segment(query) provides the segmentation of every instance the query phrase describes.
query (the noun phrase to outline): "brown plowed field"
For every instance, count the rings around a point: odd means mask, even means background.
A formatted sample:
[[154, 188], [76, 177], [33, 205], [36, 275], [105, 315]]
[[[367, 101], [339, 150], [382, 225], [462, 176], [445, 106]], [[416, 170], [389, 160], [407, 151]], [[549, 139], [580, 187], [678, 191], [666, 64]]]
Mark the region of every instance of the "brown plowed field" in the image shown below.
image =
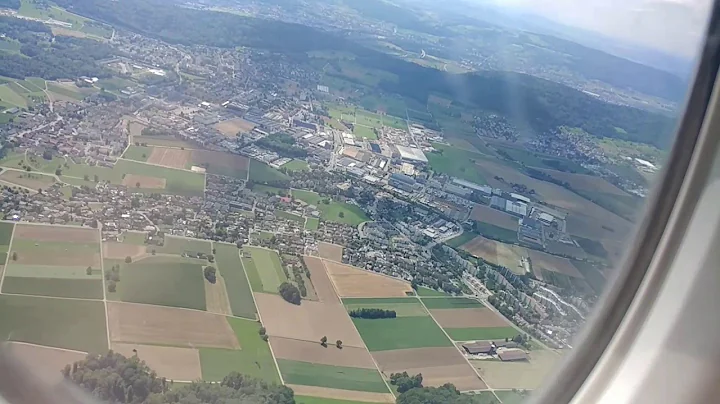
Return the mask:
[[54, 385], [64, 379], [60, 371], [67, 365], [85, 359], [86, 354], [81, 352], [66, 350], [62, 349], [21, 343], [11, 342], [6, 345], [9, 352], [31, 371], [36, 376], [50, 385]]
[[296, 395], [327, 398], [331, 399], [357, 401], [377, 403], [395, 403], [395, 397], [389, 393], [379, 393], [355, 391], [335, 389], [322, 387], [287, 384], [287, 386], [293, 390]]
[[463, 309], [436, 309], [429, 311], [442, 328], [459, 328], [482, 327], [505, 327], [511, 325], [497, 314], [488, 308], [467, 308]]
[[136, 257], [146, 254], [146, 246], [114, 242], [103, 242], [103, 257], [109, 259], [124, 259], [128, 256], [132, 257], [134, 262]]
[[239, 131], [245, 132], [249, 132], [257, 126], [251, 122], [245, 120], [241, 118], [234, 118], [220, 122], [215, 125], [215, 129], [216, 129], [224, 135], [228, 137], [235, 137]]
[[320, 302], [329, 303], [335, 303], [340, 304], [340, 300], [337, 295], [334, 289], [331, 281], [326, 271], [322, 260], [316, 257], [304, 256], [303, 259], [311, 275], [311, 282], [314, 288]]
[[138, 183], [140, 184], [139, 188], [146, 189], [165, 189], [166, 185], [166, 179], [162, 178], [139, 175], [131, 174], [126, 174], [122, 181], [122, 185], [123, 185], [131, 189], [136, 188]]
[[270, 341], [276, 358], [301, 361], [336, 366], [340, 366], [375, 369], [375, 365], [368, 351], [364, 348], [345, 346], [340, 350], [330, 342], [326, 348], [320, 345], [319, 341], [303, 341], [294, 339], [274, 337], [270, 337]]
[[364, 347], [364, 344], [343, 306], [338, 304], [308, 301], [304, 301], [298, 306], [287, 302], [278, 295], [255, 293], [255, 299], [268, 335], [272, 336], [297, 339], [314, 342], [326, 336], [332, 341], [339, 339], [343, 341], [343, 345], [349, 347]]
[[557, 366], [562, 357], [554, 352], [546, 350], [535, 350], [529, 353], [529, 360], [525, 362], [508, 362], [496, 361], [474, 360], [470, 361], [491, 388], [504, 389], [536, 389], [542, 386], [545, 381], [547, 376], [552, 373]]
[[496, 242], [493, 240], [487, 239], [481, 236], [478, 236], [462, 245], [461, 248], [476, 257], [481, 258], [495, 265], [500, 265], [498, 260]]
[[227, 315], [232, 315], [232, 314], [229, 304], [229, 300], [224, 279], [218, 272], [216, 278], [216, 283], [213, 284], [204, 279], [206, 302], [206, 310], [211, 313]]
[[460, 391], [486, 389], [487, 387], [479, 378], [461, 354], [453, 346], [443, 348], [420, 348], [384, 351], [374, 352], [372, 355], [376, 361], [382, 373], [387, 377], [394, 373], [406, 371], [410, 374], [422, 373], [423, 377], [423, 385], [427, 387], [436, 387], [448, 383], [453, 383]]
[[115, 302], [107, 302], [111, 341], [116, 342], [125, 342], [145, 344], [172, 345], [195, 348], [199, 346], [236, 349], [240, 347], [232, 329], [227, 322], [224, 316], [198, 311], [156, 306]]
[[471, 214], [471, 219], [492, 224], [496, 226], [512, 230], [518, 230], [518, 219], [511, 215], [485, 205], [478, 204], [473, 207]]
[[405, 292], [413, 292], [410, 283], [372, 272], [363, 270], [352, 266], [325, 260], [324, 263], [330, 277], [340, 297], [404, 297], [409, 295]]
[[30, 225], [16, 224], [13, 238], [26, 239], [41, 242], [60, 242], [97, 243], [100, 241], [98, 229], [45, 225]]
[[154, 147], [147, 161], [149, 163], [174, 168], [184, 169], [190, 160], [191, 155], [191, 151], [174, 148], [170, 148]]
[[537, 267], [546, 270], [565, 274], [566, 275], [578, 278], [583, 278], [582, 274], [579, 271], [568, 259], [551, 255], [543, 252], [532, 250], [528, 250], [533, 268]]
[[318, 252], [320, 257], [322, 258], [340, 262], [342, 261], [343, 246], [338, 245], [324, 242], [318, 242]]
[[196, 349], [134, 344], [113, 343], [111, 348], [115, 351], [129, 358], [135, 355], [134, 348], [137, 352], [138, 358], [143, 361], [161, 377], [173, 380], [184, 381], [194, 381], [202, 378], [199, 351]]

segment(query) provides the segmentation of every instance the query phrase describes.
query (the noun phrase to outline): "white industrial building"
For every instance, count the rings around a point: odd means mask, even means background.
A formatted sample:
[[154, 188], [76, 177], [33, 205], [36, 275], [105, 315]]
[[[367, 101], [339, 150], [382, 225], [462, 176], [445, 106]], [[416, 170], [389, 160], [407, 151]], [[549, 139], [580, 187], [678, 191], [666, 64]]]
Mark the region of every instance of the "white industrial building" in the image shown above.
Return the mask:
[[422, 164], [429, 162], [425, 155], [421, 149], [412, 147], [404, 146], [396, 146], [402, 160], [412, 163], [424, 163]]

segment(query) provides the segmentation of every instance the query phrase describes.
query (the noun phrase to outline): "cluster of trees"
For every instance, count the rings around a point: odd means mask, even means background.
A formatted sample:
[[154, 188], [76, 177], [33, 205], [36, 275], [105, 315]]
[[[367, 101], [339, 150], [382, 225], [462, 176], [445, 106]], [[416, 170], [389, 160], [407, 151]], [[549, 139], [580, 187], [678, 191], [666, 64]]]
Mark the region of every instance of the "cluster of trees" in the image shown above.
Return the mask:
[[269, 337], [267, 334], [266, 328], [263, 326], [261, 326], [259, 330], [259, 334], [264, 341], [268, 341]]
[[[322, 346], [327, 348], [328, 344], [328, 340], [327, 336], [323, 336], [320, 340], [320, 342]], [[343, 344], [342, 340], [336, 340], [335, 346], [339, 349], [342, 349], [342, 344]]]
[[[447, 383], [439, 387], [429, 387], [413, 388], [402, 393], [397, 397], [396, 404], [472, 404], [477, 403], [472, 395], [463, 395], [452, 383]], [[498, 401], [490, 401], [486, 404], [498, 404]]]
[[[108, 292], [116, 292], [117, 282], [121, 281], [120, 280], [120, 265], [116, 264], [109, 269], [105, 269], [104, 274], [105, 279], [107, 283]], [[89, 271], [92, 268], [88, 267]], [[126, 257], [126, 260], [130, 257]]]
[[297, 158], [303, 158], [307, 156], [307, 152], [303, 147], [297, 146], [294, 138], [288, 134], [282, 133], [277, 133], [266, 136], [255, 142], [256, 145], [275, 152], [284, 157]]
[[304, 279], [302, 276], [302, 269], [294, 265], [292, 267], [293, 274], [293, 278], [297, 285], [299, 291], [301, 295], [301, 297], [306, 297], [307, 295], [307, 287], [305, 283]]
[[422, 374], [418, 374], [411, 376], [405, 371], [401, 373], [392, 373], [390, 376], [390, 384], [397, 386], [397, 390], [400, 394], [410, 390], [414, 388], [423, 388], [422, 384], [423, 378]]
[[291, 304], [300, 305], [302, 297], [300, 291], [296, 286], [289, 282], [284, 282], [279, 286], [278, 291], [282, 298]]
[[392, 310], [387, 310], [376, 308], [361, 308], [349, 311], [349, 315], [354, 318], [375, 319], [396, 318], [396, 311]]
[[235, 372], [228, 374], [220, 383], [196, 382], [178, 387], [171, 381], [161, 378], [140, 359], [142, 352], [137, 352], [135, 356], [128, 358], [118, 353], [110, 351], [103, 355], [90, 355], [85, 359], [66, 366], [62, 371], [65, 378], [90, 394], [95, 398], [103, 402], [133, 404], [137, 403], [158, 404], [193, 403], [232, 403], [249, 402], [261, 404], [295, 404], [293, 391], [288, 387], [269, 383]]
[[210, 283], [215, 284], [217, 280], [216, 277], [216, 268], [212, 266], [206, 266], [204, 269], [204, 275], [205, 277]]
[[[149, 127], [146, 127], [141, 130], [141, 136], [152, 137], [175, 137], [174, 133], [166, 130]], [[147, 143], [142, 143], [142, 146], [147, 146]], [[134, 144], [138, 145], [138, 141]]]

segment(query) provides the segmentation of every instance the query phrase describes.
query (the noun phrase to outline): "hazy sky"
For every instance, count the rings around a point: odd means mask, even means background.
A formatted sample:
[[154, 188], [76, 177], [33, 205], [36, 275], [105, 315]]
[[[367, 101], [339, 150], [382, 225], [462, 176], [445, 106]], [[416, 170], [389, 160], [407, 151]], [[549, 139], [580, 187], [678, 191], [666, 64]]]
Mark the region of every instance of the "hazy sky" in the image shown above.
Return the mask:
[[600, 32], [607, 35], [649, 46], [676, 54], [689, 56], [695, 53], [704, 29], [711, 0], [491, 0], [500, 5], [526, 10], [565, 24]]

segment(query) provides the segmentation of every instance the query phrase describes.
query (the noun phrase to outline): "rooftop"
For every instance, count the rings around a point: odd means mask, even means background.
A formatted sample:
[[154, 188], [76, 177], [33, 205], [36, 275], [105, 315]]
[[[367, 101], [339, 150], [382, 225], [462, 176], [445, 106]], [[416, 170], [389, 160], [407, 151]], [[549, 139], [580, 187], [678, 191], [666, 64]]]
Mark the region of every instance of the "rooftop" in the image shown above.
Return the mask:
[[424, 153], [418, 148], [409, 147], [405, 146], [396, 146], [397, 150], [403, 160], [404, 159], [414, 161], [427, 163], [428, 161]]

